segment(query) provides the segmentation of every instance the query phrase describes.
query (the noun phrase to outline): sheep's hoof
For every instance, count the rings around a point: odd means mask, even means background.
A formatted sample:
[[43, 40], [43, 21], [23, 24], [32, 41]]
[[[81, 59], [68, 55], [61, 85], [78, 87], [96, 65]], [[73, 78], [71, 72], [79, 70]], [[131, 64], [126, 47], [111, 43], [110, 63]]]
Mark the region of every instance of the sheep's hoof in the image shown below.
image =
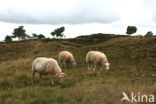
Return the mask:
[[52, 81], [51, 79], [51, 84], [54, 85], [53, 79]]

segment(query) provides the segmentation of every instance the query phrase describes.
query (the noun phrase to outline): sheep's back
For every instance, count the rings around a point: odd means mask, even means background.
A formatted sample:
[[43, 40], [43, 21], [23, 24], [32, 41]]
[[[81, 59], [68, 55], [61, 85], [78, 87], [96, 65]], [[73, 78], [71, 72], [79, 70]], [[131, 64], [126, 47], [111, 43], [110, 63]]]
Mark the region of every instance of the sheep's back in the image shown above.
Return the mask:
[[104, 62], [102, 61], [106, 62], [105, 61], [107, 62], [107, 59], [104, 53], [97, 51], [91, 51], [87, 53], [86, 60], [87, 63], [93, 63], [100, 64]]
[[46, 65], [47, 65], [49, 60], [52, 60], [50, 58], [40, 57], [41, 58], [36, 58], [38, 59], [34, 60], [33, 64], [34, 66], [34, 70], [39, 72], [45, 69]]
[[70, 52], [66, 51], [61, 51], [59, 54], [59, 59], [62, 60], [70, 60], [68, 59], [73, 58], [73, 56]]

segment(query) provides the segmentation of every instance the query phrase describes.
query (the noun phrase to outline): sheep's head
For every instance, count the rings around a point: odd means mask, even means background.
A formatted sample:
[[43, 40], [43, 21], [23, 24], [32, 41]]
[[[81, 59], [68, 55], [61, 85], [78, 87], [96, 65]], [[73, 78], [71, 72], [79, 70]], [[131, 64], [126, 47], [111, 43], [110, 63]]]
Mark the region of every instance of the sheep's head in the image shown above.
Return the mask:
[[74, 59], [70, 61], [72, 62], [71, 63], [74, 68], [76, 65], [76, 63]]
[[110, 63], [105, 63], [105, 69], [108, 70], [109, 70]]
[[65, 73], [61, 72], [60, 72], [55, 75], [55, 76], [59, 78], [59, 83], [62, 83], [63, 82], [63, 78], [67, 75]]
[[74, 60], [72, 63], [73, 66], [76, 66], [76, 62]]
[[70, 65], [70, 68], [74, 68], [76, 65], [76, 63], [74, 57], [69, 57], [69, 60], [68, 61]]

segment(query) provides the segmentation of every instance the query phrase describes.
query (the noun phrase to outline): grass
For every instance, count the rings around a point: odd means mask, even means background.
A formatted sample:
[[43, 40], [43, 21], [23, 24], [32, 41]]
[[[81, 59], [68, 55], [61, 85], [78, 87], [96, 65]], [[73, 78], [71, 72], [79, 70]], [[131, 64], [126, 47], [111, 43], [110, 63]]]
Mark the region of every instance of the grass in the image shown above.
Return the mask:
[[[156, 53], [156, 45], [155, 43], [156, 37], [147, 38], [137, 37], [125, 37], [113, 36], [106, 41], [105, 39], [102, 40], [100, 35], [100, 41], [94, 43], [88, 41], [89, 37], [83, 37], [83, 41], [77, 39], [76, 42], [69, 39], [65, 40], [36, 40], [20, 42], [6, 43], [0, 43], [1, 54], [0, 55], [2, 58], [0, 62], [0, 104], [125, 104], [121, 102], [121, 100], [123, 91], [128, 93], [132, 92], [136, 93], [140, 92], [143, 94], [152, 94], [156, 95]], [[45, 76], [40, 80], [38, 75], [36, 75], [35, 84], [32, 84], [31, 68], [31, 64], [34, 59], [41, 56], [50, 57], [57, 59], [58, 51], [66, 50], [71, 51], [74, 55], [77, 62], [77, 65], [75, 69], [62, 69], [68, 76], [64, 79], [64, 83], [60, 84], [57, 83], [58, 78], [54, 78], [55, 85], [52, 86], [50, 82], [50, 76]], [[85, 62], [86, 53], [91, 50], [98, 50], [103, 52], [107, 55], [108, 59], [111, 64], [110, 70], [107, 73], [104, 69], [102, 72], [98, 66], [96, 71], [87, 70], [87, 66]], [[98, 40], [99, 38], [96, 34], [96, 36], [90, 36], [93, 37]], [[78, 41], [82, 42], [79, 45]]]

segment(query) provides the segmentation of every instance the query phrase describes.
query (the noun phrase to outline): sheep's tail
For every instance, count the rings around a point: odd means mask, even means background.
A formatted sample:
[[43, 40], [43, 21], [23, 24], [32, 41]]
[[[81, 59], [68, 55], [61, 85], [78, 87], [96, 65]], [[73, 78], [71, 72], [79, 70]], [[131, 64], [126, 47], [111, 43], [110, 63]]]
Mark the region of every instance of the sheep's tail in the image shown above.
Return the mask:
[[35, 70], [35, 66], [33, 62], [32, 67], [32, 74]]
[[90, 56], [91, 55], [87, 54], [86, 59], [86, 63], [89, 63]]

